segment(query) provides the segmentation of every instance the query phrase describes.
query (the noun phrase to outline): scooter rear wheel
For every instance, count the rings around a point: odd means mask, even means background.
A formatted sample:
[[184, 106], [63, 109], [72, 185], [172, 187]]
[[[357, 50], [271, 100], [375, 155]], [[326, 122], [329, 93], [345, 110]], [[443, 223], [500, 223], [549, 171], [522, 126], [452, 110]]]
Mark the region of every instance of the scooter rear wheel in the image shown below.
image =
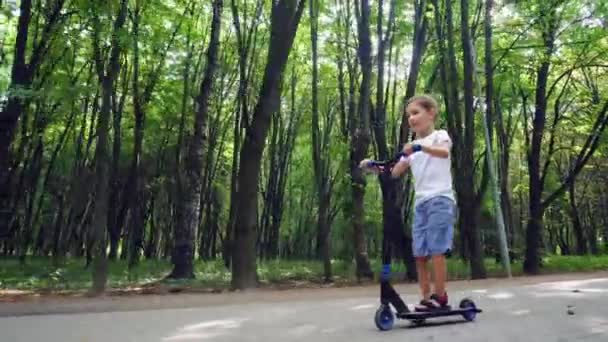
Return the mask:
[[477, 312], [476, 311], [476, 306], [474, 302], [470, 299], [468, 298], [464, 298], [466, 299], [461, 300], [459, 307], [462, 309], [468, 309], [462, 315], [465, 320], [470, 322], [475, 320]]

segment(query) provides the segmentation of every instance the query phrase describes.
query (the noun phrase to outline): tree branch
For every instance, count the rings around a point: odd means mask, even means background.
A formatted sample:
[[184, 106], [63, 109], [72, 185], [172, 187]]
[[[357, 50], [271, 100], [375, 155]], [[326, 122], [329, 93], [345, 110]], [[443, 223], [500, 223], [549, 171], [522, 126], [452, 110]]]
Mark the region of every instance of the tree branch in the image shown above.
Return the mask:
[[582, 169], [591, 157], [599, 145], [601, 136], [608, 124], [608, 100], [606, 100], [602, 108], [599, 112], [593, 129], [576, 159], [575, 165], [573, 166], [565, 177], [560, 187], [547, 197], [547, 199], [542, 202], [542, 207], [546, 208], [549, 205], [556, 199], [563, 194], [566, 189]]

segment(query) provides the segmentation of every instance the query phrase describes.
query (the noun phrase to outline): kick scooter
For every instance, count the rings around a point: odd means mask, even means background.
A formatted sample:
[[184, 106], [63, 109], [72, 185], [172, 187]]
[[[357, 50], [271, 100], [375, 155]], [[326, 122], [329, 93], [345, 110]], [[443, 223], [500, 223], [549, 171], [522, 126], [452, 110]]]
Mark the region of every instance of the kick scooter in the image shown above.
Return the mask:
[[[408, 320], [417, 325], [423, 324], [427, 319], [440, 317], [460, 315], [467, 321], [474, 321], [477, 314], [483, 312], [475, 304], [472, 299], [466, 298], [462, 299], [458, 308], [452, 308], [449, 306], [445, 308], [427, 311], [414, 311], [410, 310], [390, 283], [390, 269], [392, 253], [392, 245], [394, 242], [389, 238], [390, 232], [383, 230], [383, 250], [382, 254], [383, 266], [380, 278], [380, 305], [375, 314], [374, 319], [377, 328], [382, 331], [391, 330], [394, 324], [395, 318]], [[384, 177], [391, 177], [390, 173], [394, 166], [405, 154], [401, 152], [391, 159], [386, 161], [370, 161], [365, 167], [369, 169], [376, 169], [380, 173], [384, 173]]]

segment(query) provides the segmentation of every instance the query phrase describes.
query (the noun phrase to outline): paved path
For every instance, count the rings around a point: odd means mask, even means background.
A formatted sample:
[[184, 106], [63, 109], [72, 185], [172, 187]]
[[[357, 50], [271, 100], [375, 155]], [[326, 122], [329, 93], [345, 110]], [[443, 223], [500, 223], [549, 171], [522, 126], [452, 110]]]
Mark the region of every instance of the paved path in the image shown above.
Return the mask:
[[[459, 317], [437, 319], [422, 327], [415, 327], [407, 321], [397, 321], [394, 330], [382, 333], [374, 327], [373, 316], [378, 304], [377, 287], [261, 292], [213, 295], [144, 296], [136, 298], [121, 298], [12, 304], [0, 303], [0, 337], [0, 341], [21, 342], [46, 341], [50, 342], [189, 341], [262, 341], [266, 342], [293, 341], [329, 341], [333, 342], [390, 341], [493, 341], [523, 342], [608, 341], [608, 273], [592, 274], [452, 283], [450, 295], [455, 305], [461, 296], [471, 296], [484, 311], [474, 323], [466, 323]], [[408, 302], [417, 299], [415, 286], [405, 285], [397, 287]], [[574, 307], [574, 316], [567, 313], [569, 304]]]

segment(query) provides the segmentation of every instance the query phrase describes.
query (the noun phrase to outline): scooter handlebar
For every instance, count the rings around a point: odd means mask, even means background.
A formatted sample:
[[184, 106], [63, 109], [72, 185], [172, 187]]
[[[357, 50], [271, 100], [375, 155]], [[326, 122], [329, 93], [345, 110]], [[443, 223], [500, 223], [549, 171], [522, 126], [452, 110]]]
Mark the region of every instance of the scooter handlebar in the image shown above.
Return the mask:
[[406, 157], [408, 155], [404, 152], [402, 151], [398, 153], [392, 158], [387, 160], [382, 161], [370, 160], [367, 165], [369, 167], [384, 167], [388, 166], [391, 167], [398, 163], [399, 161], [402, 157]]

